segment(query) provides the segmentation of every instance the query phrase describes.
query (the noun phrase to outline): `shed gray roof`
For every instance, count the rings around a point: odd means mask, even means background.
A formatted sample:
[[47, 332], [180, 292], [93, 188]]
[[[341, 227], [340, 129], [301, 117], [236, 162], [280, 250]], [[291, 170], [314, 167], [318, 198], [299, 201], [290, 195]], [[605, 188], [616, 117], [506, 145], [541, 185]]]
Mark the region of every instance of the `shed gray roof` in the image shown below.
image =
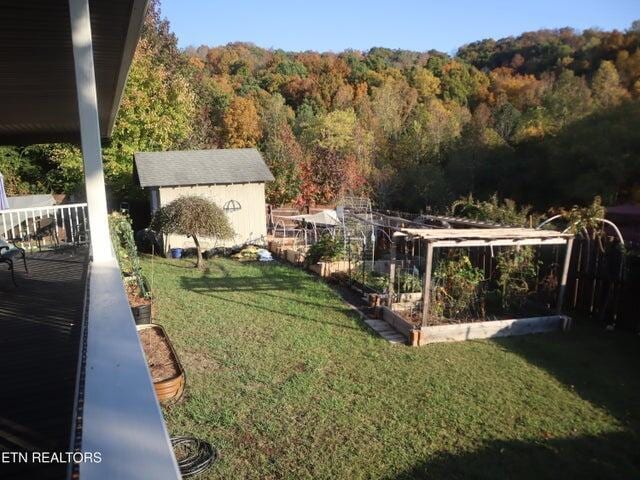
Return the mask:
[[250, 183], [257, 183], [275, 180], [258, 150], [251, 148], [243, 149], [222, 149], [155, 152], [140, 152], [135, 154], [135, 164], [140, 186], [145, 187], [195, 185]]
[[56, 199], [50, 194], [35, 194], [33, 195], [25, 195], [8, 197], [9, 208], [13, 209], [28, 208], [35, 208], [57, 205]]

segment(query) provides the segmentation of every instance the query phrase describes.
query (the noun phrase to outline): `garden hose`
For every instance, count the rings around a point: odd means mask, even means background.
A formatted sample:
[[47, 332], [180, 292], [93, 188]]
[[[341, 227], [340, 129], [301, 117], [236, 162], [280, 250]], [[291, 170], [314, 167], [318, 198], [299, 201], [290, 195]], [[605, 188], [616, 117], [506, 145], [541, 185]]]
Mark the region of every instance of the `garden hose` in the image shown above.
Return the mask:
[[217, 451], [213, 445], [206, 441], [189, 436], [177, 436], [171, 438], [171, 442], [174, 452], [180, 447], [187, 453], [176, 460], [183, 478], [190, 478], [207, 470], [214, 462], [218, 457]]

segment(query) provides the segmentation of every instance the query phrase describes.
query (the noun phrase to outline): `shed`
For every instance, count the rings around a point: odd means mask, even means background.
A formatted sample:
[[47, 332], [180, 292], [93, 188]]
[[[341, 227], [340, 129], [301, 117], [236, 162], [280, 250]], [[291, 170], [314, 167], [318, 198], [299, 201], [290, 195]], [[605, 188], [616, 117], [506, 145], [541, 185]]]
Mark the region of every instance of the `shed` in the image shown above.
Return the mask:
[[52, 194], [34, 194], [30, 195], [23, 195], [8, 197], [9, 208], [14, 209], [33, 208], [46, 207], [55, 205], [59, 203]]
[[[196, 195], [210, 199], [225, 211], [235, 231], [235, 238], [228, 240], [202, 239], [201, 244], [206, 248], [223, 246], [228, 247], [246, 244], [263, 242], [267, 233], [266, 220], [265, 183], [275, 179], [256, 148], [244, 148], [242, 149], [219, 149], [155, 152], [140, 152], [135, 154], [135, 175], [141, 187], [149, 190], [151, 213], [181, 196]], [[185, 236], [169, 235], [165, 247], [170, 248], [178, 247], [182, 248], [193, 247], [193, 241]]]

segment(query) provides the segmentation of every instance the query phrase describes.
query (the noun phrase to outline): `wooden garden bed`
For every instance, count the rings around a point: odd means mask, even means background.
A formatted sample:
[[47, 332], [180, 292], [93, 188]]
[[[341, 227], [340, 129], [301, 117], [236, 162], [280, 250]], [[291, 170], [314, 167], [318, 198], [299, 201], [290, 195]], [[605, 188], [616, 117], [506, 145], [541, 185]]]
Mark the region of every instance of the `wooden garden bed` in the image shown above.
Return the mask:
[[422, 327], [408, 320], [402, 315], [387, 307], [382, 307], [382, 318], [399, 332], [405, 336], [410, 344], [414, 346], [425, 345], [431, 343], [447, 342], [521, 335], [562, 330], [568, 330], [571, 325], [570, 317], [563, 315], [553, 315], [513, 319], [494, 320], [464, 323], [457, 323], [427, 326]]
[[400, 302], [413, 302], [411, 303], [420, 302], [422, 299], [422, 293], [420, 292], [413, 292], [411, 293], [403, 293], [397, 294], [398, 300]]
[[310, 270], [322, 277], [330, 277], [333, 273], [344, 272], [349, 272], [349, 261], [334, 261], [332, 262], [318, 262], [317, 264], [308, 266]]

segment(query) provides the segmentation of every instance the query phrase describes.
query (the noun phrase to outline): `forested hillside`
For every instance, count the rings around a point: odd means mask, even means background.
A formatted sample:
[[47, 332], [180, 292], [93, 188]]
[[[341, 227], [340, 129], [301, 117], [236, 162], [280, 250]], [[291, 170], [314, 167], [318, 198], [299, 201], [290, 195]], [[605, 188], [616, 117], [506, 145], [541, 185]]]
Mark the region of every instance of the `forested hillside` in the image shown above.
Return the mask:
[[[418, 52], [375, 48], [365, 52], [320, 53], [268, 50], [244, 43], [180, 50], [156, 3], [150, 12], [136, 55], [111, 143], [104, 150], [107, 182], [114, 198], [130, 198], [139, 194], [131, 182], [134, 151], [257, 146], [263, 153], [277, 180], [268, 186], [268, 200], [273, 203], [327, 203], [344, 193], [368, 194], [381, 206], [409, 210], [444, 207], [457, 197], [471, 193], [480, 199], [495, 193], [544, 209], [551, 205], [587, 203], [598, 193], [609, 204], [640, 197], [640, 24], [636, 21], [627, 32], [569, 29], [536, 31], [496, 41], [484, 40], [461, 47], [454, 57], [436, 51]], [[78, 150], [67, 145], [41, 145], [0, 149], [0, 166], [12, 194], [43, 191], [73, 191], [81, 188], [82, 168]]]

